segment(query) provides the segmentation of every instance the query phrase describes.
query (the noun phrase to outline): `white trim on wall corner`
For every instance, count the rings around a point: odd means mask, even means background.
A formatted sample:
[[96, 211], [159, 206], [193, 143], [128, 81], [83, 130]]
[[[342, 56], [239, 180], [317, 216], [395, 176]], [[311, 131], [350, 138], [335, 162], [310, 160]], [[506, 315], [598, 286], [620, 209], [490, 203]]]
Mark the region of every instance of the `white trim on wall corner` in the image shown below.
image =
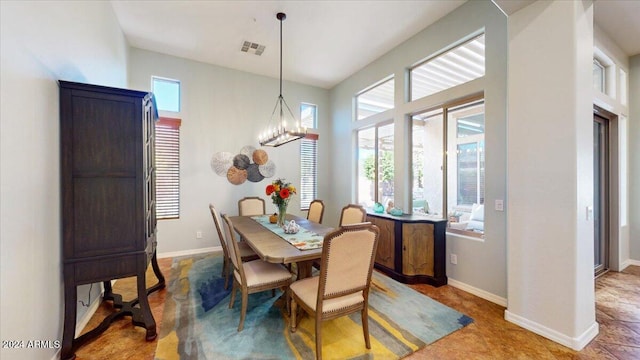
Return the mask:
[[505, 310], [505, 320], [513, 323], [526, 329], [560, 344], [568, 347], [576, 351], [580, 351], [592, 340], [599, 334], [599, 325], [596, 321], [584, 332], [580, 336], [572, 338], [547, 327], [510, 312], [509, 310]]
[[448, 277], [448, 285], [459, 289], [472, 294], [486, 300], [505, 307], [507, 306], [507, 299], [467, 284]]
[[172, 252], [160, 253], [157, 254], [157, 258], [179, 257], [184, 256], [195, 255], [204, 253], [215, 252], [222, 252], [222, 246], [214, 246], [216, 247], [211, 247], [196, 249]]

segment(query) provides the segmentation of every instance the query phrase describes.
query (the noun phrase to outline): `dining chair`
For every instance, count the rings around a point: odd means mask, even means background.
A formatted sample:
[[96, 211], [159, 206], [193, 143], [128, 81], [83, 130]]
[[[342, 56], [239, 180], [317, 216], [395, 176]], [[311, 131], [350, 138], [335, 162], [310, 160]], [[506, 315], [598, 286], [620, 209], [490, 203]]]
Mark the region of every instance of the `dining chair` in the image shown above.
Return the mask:
[[[209, 207], [218, 235], [223, 251], [223, 258], [222, 276], [225, 278], [224, 289], [228, 289], [228, 284], [230, 268], [230, 261], [229, 252], [227, 248], [227, 243], [221, 220], [220, 215], [213, 205], [209, 203]], [[243, 262], [259, 259], [259, 257], [246, 242], [240, 242], [238, 245], [238, 251]]]
[[324, 210], [324, 204], [322, 200], [316, 200], [318, 199], [314, 200], [310, 203], [309, 208], [307, 215], [307, 220], [308, 220], [321, 224], [322, 222]]
[[242, 262], [239, 251], [238, 243], [235, 239], [233, 224], [227, 215], [223, 215], [223, 219], [226, 225], [225, 229], [227, 245], [233, 267], [233, 283], [229, 308], [232, 308], [235, 301], [236, 290], [241, 290], [241, 311], [240, 322], [237, 331], [242, 331], [246, 315], [249, 294], [270, 290], [275, 294], [275, 289], [282, 288], [285, 295], [285, 304], [288, 304], [288, 288], [292, 281], [292, 274], [281, 264], [270, 263], [260, 260], [255, 260], [246, 262]]
[[352, 224], [362, 223], [366, 221], [366, 217], [367, 213], [363, 206], [355, 204], [349, 204], [342, 209], [341, 215], [339, 223], [341, 227], [342, 226]]
[[238, 212], [240, 216], [247, 216], [264, 215], [266, 212], [264, 199], [259, 197], [255, 196], [253, 197], [244, 197], [238, 201]]
[[377, 226], [369, 223], [344, 226], [328, 234], [324, 238], [320, 271], [318, 276], [311, 277], [293, 282], [290, 286], [291, 305], [290, 332], [297, 331], [296, 313], [298, 305], [314, 319], [315, 325], [316, 349], [316, 358], [321, 360], [321, 350], [322, 346], [321, 337], [322, 322], [344, 316], [359, 311], [361, 315], [361, 320], [366, 348], [371, 349], [368, 326], [368, 297], [379, 233]]

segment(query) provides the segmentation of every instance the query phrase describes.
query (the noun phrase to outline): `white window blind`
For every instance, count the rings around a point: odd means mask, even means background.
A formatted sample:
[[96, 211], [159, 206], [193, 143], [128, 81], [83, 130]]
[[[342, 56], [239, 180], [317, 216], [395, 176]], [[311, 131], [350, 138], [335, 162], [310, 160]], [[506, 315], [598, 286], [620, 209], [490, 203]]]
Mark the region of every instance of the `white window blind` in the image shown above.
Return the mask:
[[181, 120], [179, 119], [161, 117], [156, 123], [155, 155], [156, 171], [156, 219], [174, 219], [179, 218], [180, 207], [180, 130]]
[[[317, 198], [317, 143], [318, 135], [314, 134], [309, 134], [300, 142], [301, 180], [299, 191], [301, 210], [307, 210], [311, 202]], [[303, 103], [300, 108], [301, 116], [301, 125], [308, 128], [316, 128], [317, 122], [317, 105]]]

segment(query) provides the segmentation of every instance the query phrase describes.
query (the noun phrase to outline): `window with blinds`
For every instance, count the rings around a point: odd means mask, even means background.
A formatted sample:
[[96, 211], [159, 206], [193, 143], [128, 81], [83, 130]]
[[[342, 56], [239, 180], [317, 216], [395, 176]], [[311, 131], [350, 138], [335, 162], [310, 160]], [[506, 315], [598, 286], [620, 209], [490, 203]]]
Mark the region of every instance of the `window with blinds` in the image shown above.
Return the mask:
[[[301, 180], [299, 190], [301, 210], [308, 210], [310, 203], [317, 198], [317, 144], [318, 134], [309, 134], [300, 142]], [[316, 128], [317, 124], [317, 105], [302, 103], [300, 111], [301, 125], [308, 128]]]
[[179, 218], [180, 208], [180, 132], [181, 120], [173, 118], [160, 117], [155, 126], [156, 131], [155, 150], [156, 174], [156, 219], [174, 219]]

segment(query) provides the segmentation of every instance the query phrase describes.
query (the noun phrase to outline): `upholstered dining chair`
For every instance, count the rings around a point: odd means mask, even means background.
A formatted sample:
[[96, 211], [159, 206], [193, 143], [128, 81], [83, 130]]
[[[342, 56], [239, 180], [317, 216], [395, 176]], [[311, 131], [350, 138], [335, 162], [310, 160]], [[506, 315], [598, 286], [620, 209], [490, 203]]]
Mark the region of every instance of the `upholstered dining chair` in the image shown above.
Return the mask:
[[322, 347], [321, 334], [322, 322], [344, 316], [359, 311], [361, 315], [361, 319], [366, 349], [371, 349], [368, 326], [368, 298], [375, 255], [378, 241], [379, 229], [374, 225], [368, 223], [364, 224], [347, 225], [326, 235], [324, 239], [319, 276], [311, 277], [296, 281], [290, 285], [291, 306], [290, 331], [295, 333], [297, 325], [296, 314], [298, 305], [315, 320], [316, 358], [321, 360], [321, 351]]
[[322, 222], [324, 210], [324, 204], [322, 200], [315, 199], [317, 200], [314, 200], [310, 203], [309, 208], [307, 215], [307, 220], [308, 220], [321, 224]]
[[356, 224], [365, 222], [367, 213], [363, 206], [355, 204], [349, 204], [342, 209], [339, 223], [341, 227], [342, 226], [352, 224]]
[[[231, 269], [229, 253], [227, 246], [227, 243], [220, 215], [213, 205], [209, 203], [209, 208], [218, 234], [223, 251], [223, 258], [222, 276], [225, 278], [224, 289], [228, 289], [229, 274]], [[240, 242], [238, 245], [238, 251], [243, 262], [259, 259], [259, 257], [246, 242]]]
[[233, 268], [233, 284], [229, 308], [232, 308], [235, 301], [236, 290], [241, 290], [241, 312], [240, 321], [237, 332], [242, 332], [246, 315], [248, 302], [248, 295], [254, 293], [270, 290], [275, 294], [275, 289], [282, 288], [285, 295], [285, 305], [289, 302], [288, 295], [289, 293], [288, 288], [292, 281], [292, 275], [282, 264], [269, 263], [262, 260], [255, 260], [246, 262], [242, 262], [239, 252], [238, 242], [235, 239], [233, 224], [227, 215], [223, 215], [227, 244]]
[[265, 202], [263, 198], [257, 197], [244, 197], [238, 201], [238, 212], [240, 216], [248, 216], [263, 215], [266, 213], [265, 206]]

